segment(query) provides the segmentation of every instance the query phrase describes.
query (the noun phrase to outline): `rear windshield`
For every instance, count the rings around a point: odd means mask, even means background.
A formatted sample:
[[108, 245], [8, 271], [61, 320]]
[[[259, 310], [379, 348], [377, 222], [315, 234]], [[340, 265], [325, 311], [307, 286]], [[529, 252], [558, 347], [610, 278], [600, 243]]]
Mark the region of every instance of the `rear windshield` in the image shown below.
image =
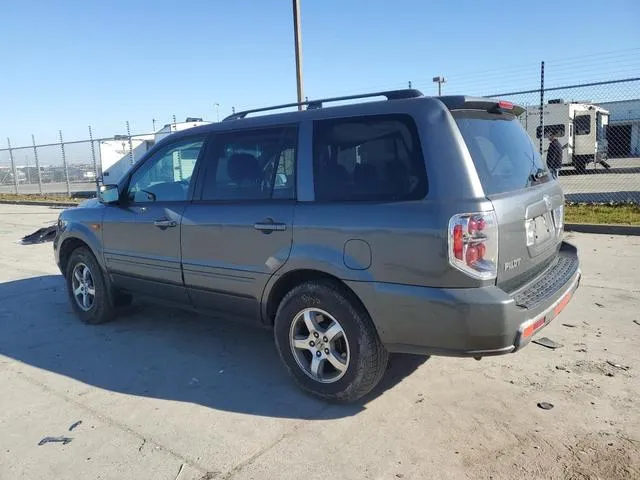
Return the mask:
[[461, 132], [472, 158], [486, 195], [496, 194], [523, 189], [540, 182], [548, 181], [549, 177], [540, 156], [530, 138], [517, 119], [511, 114], [492, 114], [480, 111], [465, 110], [453, 112], [454, 118]]

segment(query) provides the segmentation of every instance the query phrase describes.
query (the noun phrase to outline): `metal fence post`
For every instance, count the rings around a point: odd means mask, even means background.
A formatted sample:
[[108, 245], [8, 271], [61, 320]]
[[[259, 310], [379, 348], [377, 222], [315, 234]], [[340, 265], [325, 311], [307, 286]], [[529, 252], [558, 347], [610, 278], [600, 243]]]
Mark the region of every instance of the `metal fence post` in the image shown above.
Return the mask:
[[543, 154], [543, 144], [545, 135], [544, 132], [544, 118], [543, 114], [544, 108], [544, 61], [541, 62], [540, 85], [540, 133], [539, 148], [539, 152], [542, 157]]
[[88, 127], [89, 132], [89, 136], [91, 148], [91, 154], [93, 165], [95, 177], [96, 185], [96, 191], [99, 192], [99, 175], [97, 163], [96, 158], [94, 142], [92, 134], [92, 129], [90, 125]]
[[42, 183], [41, 173], [40, 169], [38, 153], [34, 135], [32, 133], [31, 138], [32, 136], [32, 142], [34, 154], [36, 168], [37, 170], [37, 176], [38, 180], [39, 194], [41, 195], [43, 194]]
[[130, 161], [130, 165], [132, 165], [135, 163], [133, 150], [132, 139], [130, 131], [130, 125], [129, 121], [126, 121], [126, 127], [128, 140], [129, 152]]
[[65, 178], [67, 193], [70, 197], [71, 193], [71, 189], [70, 185], [69, 174], [66, 158], [65, 150], [63, 140], [63, 136], [61, 130], [59, 130], [59, 134], [61, 149]]
[[11, 163], [14, 187], [15, 194], [18, 194], [18, 180], [16, 167], [10, 140], [7, 136], [8, 149]]

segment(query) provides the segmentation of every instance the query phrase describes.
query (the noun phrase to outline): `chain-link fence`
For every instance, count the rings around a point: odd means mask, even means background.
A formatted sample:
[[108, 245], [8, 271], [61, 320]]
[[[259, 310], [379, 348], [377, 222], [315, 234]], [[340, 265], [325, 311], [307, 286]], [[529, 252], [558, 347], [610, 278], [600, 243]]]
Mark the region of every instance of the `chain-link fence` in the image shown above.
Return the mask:
[[[518, 117], [545, 161], [553, 156], [558, 164], [549, 163], [564, 188], [567, 201], [585, 203], [640, 203], [640, 76], [577, 84], [568, 81], [576, 75], [574, 64], [563, 66], [564, 70], [550, 77], [555, 81], [563, 81], [563, 85], [545, 84], [544, 62], [539, 71], [528, 67], [517, 74], [519, 84], [534, 88], [517, 91], [487, 92], [490, 81], [477, 77], [468, 79], [463, 93], [482, 95], [512, 102], [523, 107], [525, 111]], [[97, 180], [102, 177], [105, 183], [112, 183], [123, 175], [157, 140], [181, 128], [187, 128], [196, 124], [186, 122], [178, 124], [174, 122], [151, 134], [131, 135], [127, 124], [127, 135], [93, 139], [91, 133], [88, 140], [69, 142], [64, 141], [60, 132], [60, 143], [37, 145], [13, 147], [9, 144], [0, 150], [0, 193], [22, 193], [31, 194], [95, 192]], [[561, 152], [561, 159], [549, 153], [549, 145], [553, 140], [554, 150]]]
[[109, 180], [108, 175], [114, 176], [114, 169], [118, 172], [118, 178], [155, 143], [157, 134], [125, 135], [112, 137], [66, 142], [62, 137], [59, 143], [33, 145], [0, 149], [0, 193], [39, 194], [76, 194], [91, 195], [96, 191], [98, 179]]
[[[565, 86], [556, 86], [518, 92], [509, 92], [487, 95], [516, 103], [524, 108], [520, 121], [551, 168], [557, 167], [559, 181], [563, 186], [567, 201], [583, 203], [640, 203], [640, 78], [623, 79]], [[561, 151], [561, 161], [548, 150], [552, 141]]]

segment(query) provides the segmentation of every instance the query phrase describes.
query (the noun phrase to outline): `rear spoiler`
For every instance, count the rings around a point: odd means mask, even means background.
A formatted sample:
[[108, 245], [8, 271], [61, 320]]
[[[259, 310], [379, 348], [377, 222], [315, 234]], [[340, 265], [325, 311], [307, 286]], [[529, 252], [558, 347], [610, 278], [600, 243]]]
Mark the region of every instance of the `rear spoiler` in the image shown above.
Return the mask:
[[511, 113], [517, 117], [524, 112], [524, 108], [510, 102], [492, 98], [482, 97], [456, 96], [444, 96], [438, 97], [450, 111], [459, 110], [481, 110], [493, 113]]

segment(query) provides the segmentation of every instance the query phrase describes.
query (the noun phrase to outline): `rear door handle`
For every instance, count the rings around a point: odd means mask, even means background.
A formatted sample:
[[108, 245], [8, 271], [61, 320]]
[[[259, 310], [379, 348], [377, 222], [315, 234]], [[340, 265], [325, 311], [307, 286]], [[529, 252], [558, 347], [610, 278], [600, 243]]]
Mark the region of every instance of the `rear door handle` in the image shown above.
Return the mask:
[[285, 223], [278, 222], [274, 222], [272, 218], [269, 218], [254, 224], [254, 229], [258, 230], [264, 233], [270, 233], [274, 231], [286, 231], [287, 227]]
[[170, 228], [175, 227], [177, 226], [177, 222], [173, 220], [164, 219], [160, 219], [153, 222], [153, 225], [160, 228]]

